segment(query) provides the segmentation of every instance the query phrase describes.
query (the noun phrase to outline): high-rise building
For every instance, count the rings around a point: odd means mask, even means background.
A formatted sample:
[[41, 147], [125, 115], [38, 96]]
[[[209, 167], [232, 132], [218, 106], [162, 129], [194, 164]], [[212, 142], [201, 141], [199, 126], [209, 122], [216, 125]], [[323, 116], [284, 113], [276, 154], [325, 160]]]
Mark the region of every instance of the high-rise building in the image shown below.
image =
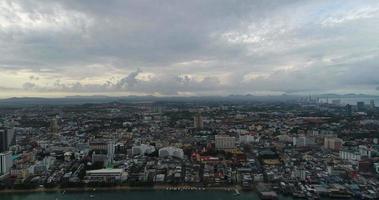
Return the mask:
[[0, 152], [2, 152], [7, 151], [9, 147], [16, 144], [16, 141], [15, 132], [14, 128], [9, 129], [3, 128], [4, 129], [0, 129]]
[[6, 151], [8, 149], [7, 138], [7, 134], [6, 129], [0, 129], [0, 152]]
[[107, 153], [108, 163], [113, 163], [114, 155], [115, 151], [115, 147], [114, 140], [112, 140], [108, 142], [107, 147]]
[[203, 129], [204, 127], [203, 119], [200, 113], [199, 113], [195, 115], [194, 118], [194, 127], [198, 129]]
[[215, 145], [216, 149], [223, 150], [234, 149], [235, 147], [236, 140], [235, 137], [226, 136], [220, 135], [216, 135], [215, 138]]
[[349, 104], [347, 104], [346, 107], [346, 115], [351, 116], [352, 114], [352, 106]]
[[337, 106], [341, 104], [341, 100], [339, 99], [334, 99], [333, 101], [332, 99], [332, 104]]
[[58, 134], [59, 128], [58, 121], [57, 117], [54, 117], [50, 122], [50, 130], [51, 134], [55, 135]]
[[357, 110], [359, 111], [363, 111], [365, 108], [365, 103], [363, 102], [357, 102]]
[[0, 176], [6, 174], [8, 174], [9, 173], [11, 168], [13, 164], [12, 156], [12, 152], [8, 151], [9, 152], [0, 153]]
[[375, 101], [374, 100], [370, 100], [370, 108], [373, 109], [375, 108]]

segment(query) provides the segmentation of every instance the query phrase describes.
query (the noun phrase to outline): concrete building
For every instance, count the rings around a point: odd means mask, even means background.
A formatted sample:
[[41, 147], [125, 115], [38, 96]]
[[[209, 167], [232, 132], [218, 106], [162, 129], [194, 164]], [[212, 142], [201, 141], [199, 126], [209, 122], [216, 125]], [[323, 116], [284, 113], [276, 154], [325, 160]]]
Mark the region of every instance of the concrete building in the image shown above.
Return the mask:
[[199, 113], [195, 115], [194, 118], [194, 128], [201, 129], [205, 128], [204, 127], [203, 117], [202, 117], [200, 113]]
[[104, 140], [93, 140], [89, 142], [89, 146], [91, 150], [108, 150], [108, 142]]
[[220, 135], [216, 135], [215, 138], [215, 145], [216, 149], [220, 150], [224, 150], [233, 149], [235, 148], [235, 144], [236, 140], [235, 137], [225, 136]]
[[154, 152], [155, 151], [155, 147], [150, 145], [142, 144], [141, 145], [135, 146], [132, 147], [132, 155], [139, 155], [150, 154]]
[[247, 134], [245, 135], [240, 135], [239, 137], [239, 141], [241, 144], [245, 144], [254, 142], [256, 141], [254, 136], [253, 135], [249, 135]]
[[365, 109], [365, 103], [363, 102], [357, 102], [357, 110], [360, 111], [364, 111]]
[[106, 154], [96, 154], [95, 151], [92, 155], [92, 163], [100, 162], [104, 164], [107, 160], [108, 158]]
[[349, 104], [348, 103], [345, 107], [346, 113], [346, 115], [351, 116], [352, 114], [352, 106]]
[[113, 140], [111, 141], [109, 141], [107, 145], [107, 153], [108, 163], [113, 163], [115, 151], [115, 145]]
[[293, 177], [297, 178], [301, 180], [305, 180], [306, 178], [306, 170], [303, 168], [295, 168], [295, 169], [292, 173], [292, 177]]
[[7, 128], [0, 128], [0, 152], [8, 151], [9, 147], [16, 144], [16, 141], [15, 132], [14, 128], [9, 129]]
[[38, 161], [31, 169], [31, 174], [41, 174], [45, 173], [49, 170], [56, 160], [56, 158], [55, 157], [47, 156], [42, 161]]
[[284, 142], [292, 142], [293, 144], [293, 138], [287, 135], [283, 134], [282, 135], [278, 135], [277, 137], [279, 141]]
[[64, 155], [64, 160], [68, 162], [71, 161], [73, 153], [69, 151], [70, 152], [65, 152]]
[[359, 154], [363, 157], [371, 158], [372, 149], [364, 145], [359, 145]]
[[333, 101], [332, 99], [332, 104], [338, 106], [341, 104], [341, 100], [339, 99], [334, 99]]
[[370, 100], [370, 108], [373, 109], [375, 108], [375, 101], [374, 100]]
[[361, 160], [361, 156], [359, 152], [351, 149], [341, 149], [339, 153], [339, 157], [344, 160], [353, 161], [359, 161]]
[[293, 146], [299, 147], [303, 147], [311, 145], [314, 145], [315, 143], [315, 139], [312, 137], [301, 136], [297, 137], [293, 137]]
[[341, 149], [343, 144], [343, 140], [339, 138], [335, 137], [325, 137], [324, 140], [324, 148], [326, 149], [335, 150], [339, 150]]
[[374, 163], [374, 169], [377, 174], [379, 174], [379, 163]]
[[86, 177], [85, 179], [89, 182], [107, 182], [105, 183], [120, 182], [126, 180], [127, 176], [123, 169], [115, 169], [105, 168], [107, 169], [92, 170], [86, 171]]
[[9, 152], [0, 153], [0, 176], [3, 175], [8, 174], [10, 171], [13, 164], [12, 156], [12, 152], [8, 151]]
[[164, 147], [159, 150], [159, 157], [174, 157], [182, 159], [184, 158], [184, 153], [182, 149], [174, 147]]
[[58, 120], [57, 116], [53, 118], [52, 118], [50, 122], [50, 127], [49, 127], [51, 134], [56, 135], [57, 135], [59, 131], [59, 127]]

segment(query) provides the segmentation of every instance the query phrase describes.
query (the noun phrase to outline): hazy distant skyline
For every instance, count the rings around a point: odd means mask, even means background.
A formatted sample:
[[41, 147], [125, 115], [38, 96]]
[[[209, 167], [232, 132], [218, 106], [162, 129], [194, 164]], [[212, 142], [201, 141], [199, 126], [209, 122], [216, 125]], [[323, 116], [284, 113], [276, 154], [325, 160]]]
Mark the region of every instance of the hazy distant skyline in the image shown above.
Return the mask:
[[25, 96], [47, 96], [86, 95], [99, 94], [112, 96], [123, 95], [167, 95], [171, 96], [202, 95], [307, 93], [356, 93], [379, 94], [379, 0], [316, 0], [312, 1], [296, 0], [193, 0], [189, 1], [123, 0], [65, 0], [61, 1], [35, 0], [1, 0], [0, 5], [0, 97]]

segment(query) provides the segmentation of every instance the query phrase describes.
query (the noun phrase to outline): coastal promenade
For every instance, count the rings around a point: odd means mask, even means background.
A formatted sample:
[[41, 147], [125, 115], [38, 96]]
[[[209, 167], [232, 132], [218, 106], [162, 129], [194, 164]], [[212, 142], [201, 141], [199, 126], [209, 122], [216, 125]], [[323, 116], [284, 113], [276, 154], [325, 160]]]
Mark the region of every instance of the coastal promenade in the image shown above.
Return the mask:
[[240, 186], [233, 186], [211, 187], [197, 187], [186, 185], [177, 186], [167, 185], [158, 185], [150, 187], [121, 186], [103, 187], [86, 187], [64, 188], [57, 187], [53, 188], [43, 188], [43, 187], [31, 189], [8, 189], [0, 190], [0, 193], [25, 193], [48, 192], [62, 192], [60, 193], [69, 192], [80, 192], [103, 191], [144, 191], [142, 190], [149, 191], [221, 191], [234, 192], [236, 187], [240, 191]]

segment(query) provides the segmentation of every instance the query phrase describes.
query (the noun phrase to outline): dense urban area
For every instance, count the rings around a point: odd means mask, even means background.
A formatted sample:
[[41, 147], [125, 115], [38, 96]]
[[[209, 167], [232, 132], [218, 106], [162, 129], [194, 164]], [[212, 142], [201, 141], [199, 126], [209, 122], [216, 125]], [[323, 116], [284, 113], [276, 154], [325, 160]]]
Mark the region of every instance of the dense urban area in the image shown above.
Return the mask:
[[122, 187], [126, 189], [137, 188], [145, 188], [177, 191], [218, 189], [231, 191], [238, 195], [240, 191], [256, 191], [262, 199], [276, 199], [280, 194], [299, 198], [316, 199], [325, 197], [336, 198], [379, 199], [379, 109], [373, 101], [347, 105], [338, 100], [321, 101], [317, 98], [304, 97], [293, 101], [202, 101], [184, 102], [164, 101], [92, 103], [72, 105], [5, 106], [0, 108], [0, 191], [50, 190], [57, 189], [63, 191], [75, 188], [99, 188]]

